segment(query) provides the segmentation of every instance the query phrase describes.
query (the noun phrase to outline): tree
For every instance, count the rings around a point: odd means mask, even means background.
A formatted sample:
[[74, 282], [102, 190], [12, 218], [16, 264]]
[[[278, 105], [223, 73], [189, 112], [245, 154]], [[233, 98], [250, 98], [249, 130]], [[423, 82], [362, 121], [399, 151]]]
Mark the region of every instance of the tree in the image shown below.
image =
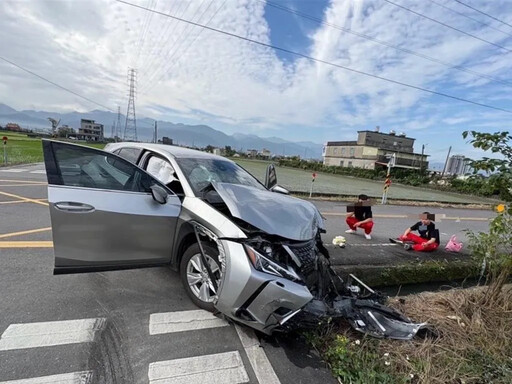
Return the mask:
[[235, 151], [230, 147], [232, 146], [225, 146], [224, 151], [226, 157], [231, 157], [237, 152]]
[[60, 137], [67, 137], [70, 135], [76, 134], [73, 128], [66, 126], [62, 126], [58, 128], [57, 132], [57, 136]]
[[468, 231], [469, 245], [474, 257], [481, 261], [487, 272], [487, 277], [489, 288], [483, 299], [488, 303], [492, 303], [497, 300], [504, 285], [508, 280], [512, 272], [512, 146], [512, 137], [509, 132], [483, 133], [472, 131], [464, 131], [463, 138], [471, 137], [470, 142], [474, 147], [499, 155], [499, 158], [492, 158], [484, 157], [479, 160], [471, 160], [470, 165], [473, 169], [475, 174], [481, 170], [492, 174], [489, 180], [493, 187], [500, 191], [500, 196], [506, 203], [496, 206], [497, 216], [489, 223], [489, 233]]
[[494, 189], [500, 191], [500, 196], [504, 201], [512, 202], [512, 136], [508, 131], [492, 133], [482, 133], [474, 131], [466, 131], [462, 133], [464, 139], [471, 135], [470, 143], [476, 148], [496, 154], [501, 155], [501, 158], [492, 158], [484, 157], [479, 160], [471, 160], [469, 164], [473, 169], [475, 174], [480, 171], [484, 171], [490, 174], [489, 181]]

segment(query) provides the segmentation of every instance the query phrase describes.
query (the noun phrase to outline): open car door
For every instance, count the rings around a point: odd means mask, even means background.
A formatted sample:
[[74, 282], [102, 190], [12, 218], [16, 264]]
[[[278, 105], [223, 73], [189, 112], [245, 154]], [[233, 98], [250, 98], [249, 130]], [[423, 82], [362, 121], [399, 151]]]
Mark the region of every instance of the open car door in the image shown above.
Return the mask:
[[133, 164], [114, 154], [83, 146], [54, 141], [43, 140], [43, 148], [48, 184], [48, 196], [52, 226], [55, 257], [55, 265], [54, 274], [99, 271], [164, 265], [170, 262], [177, 220], [181, 209], [181, 203], [178, 197], [150, 175]]

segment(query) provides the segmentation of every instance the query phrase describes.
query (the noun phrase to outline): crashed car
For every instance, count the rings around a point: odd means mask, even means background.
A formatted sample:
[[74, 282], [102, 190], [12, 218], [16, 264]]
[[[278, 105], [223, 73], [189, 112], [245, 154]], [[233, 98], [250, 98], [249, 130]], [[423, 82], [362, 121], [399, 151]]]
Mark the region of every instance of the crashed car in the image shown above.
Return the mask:
[[353, 276], [344, 281], [330, 268], [329, 253], [322, 243], [321, 234], [325, 232], [323, 217], [312, 203], [288, 195], [288, 191], [277, 185], [276, 168], [268, 166], [265, 185], [234, 162], [220, 156], [175, 146], [129, 142], [108, 144], [104, 151], [88, 147], [51, 140], [42, 140], [48, 187], [48, 197], [52, 224], [55, 259], [54, 274], [89, 272], [158, 266], [169, 266], [179, 273], [185, 290], [192, 301], [199, 307], [216, 313], [265, 333], [317, 326], [320, 322], [333, 318], [345, 318], [357, 330], [379, 337], [410, 339], [423, 327], [382, 304], [382, 298]]

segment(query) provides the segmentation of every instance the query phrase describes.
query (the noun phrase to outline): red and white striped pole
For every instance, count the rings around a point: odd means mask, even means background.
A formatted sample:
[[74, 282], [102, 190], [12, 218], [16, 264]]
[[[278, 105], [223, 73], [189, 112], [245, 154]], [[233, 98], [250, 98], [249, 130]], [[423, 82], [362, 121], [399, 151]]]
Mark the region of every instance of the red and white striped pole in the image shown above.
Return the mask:
[[317, 175], [314, 171], [314, 173], [312, 173], [312, 179], [310, 188], [310, 192], [309, 196], [311, 199], [312, 195], [313, 189], [313, 184], [315, 181]]

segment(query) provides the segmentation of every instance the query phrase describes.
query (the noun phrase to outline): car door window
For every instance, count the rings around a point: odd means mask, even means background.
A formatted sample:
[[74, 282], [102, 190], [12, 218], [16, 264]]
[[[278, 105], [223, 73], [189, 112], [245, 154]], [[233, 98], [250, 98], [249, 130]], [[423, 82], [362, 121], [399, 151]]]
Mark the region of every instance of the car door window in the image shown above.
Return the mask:
[[119, 156], [123, 157], [125, 159], [134, 164], [137, 164], [137, 162], [139, 158], [142, 151], [141, 149], [137, 148], [123, 148], [119, 150]]
[[56, 163], [60, 174], [60, 184], [69, 186], [113, 190], [118, 190], [138, 192], [150, 192], [149, 187], [152, 183], [151, 177], [129, 162], [115, 155], [105, 152], [83, 147], [76, 146], [62, 145], [54, 142], [52, 144], [54, 151]]

